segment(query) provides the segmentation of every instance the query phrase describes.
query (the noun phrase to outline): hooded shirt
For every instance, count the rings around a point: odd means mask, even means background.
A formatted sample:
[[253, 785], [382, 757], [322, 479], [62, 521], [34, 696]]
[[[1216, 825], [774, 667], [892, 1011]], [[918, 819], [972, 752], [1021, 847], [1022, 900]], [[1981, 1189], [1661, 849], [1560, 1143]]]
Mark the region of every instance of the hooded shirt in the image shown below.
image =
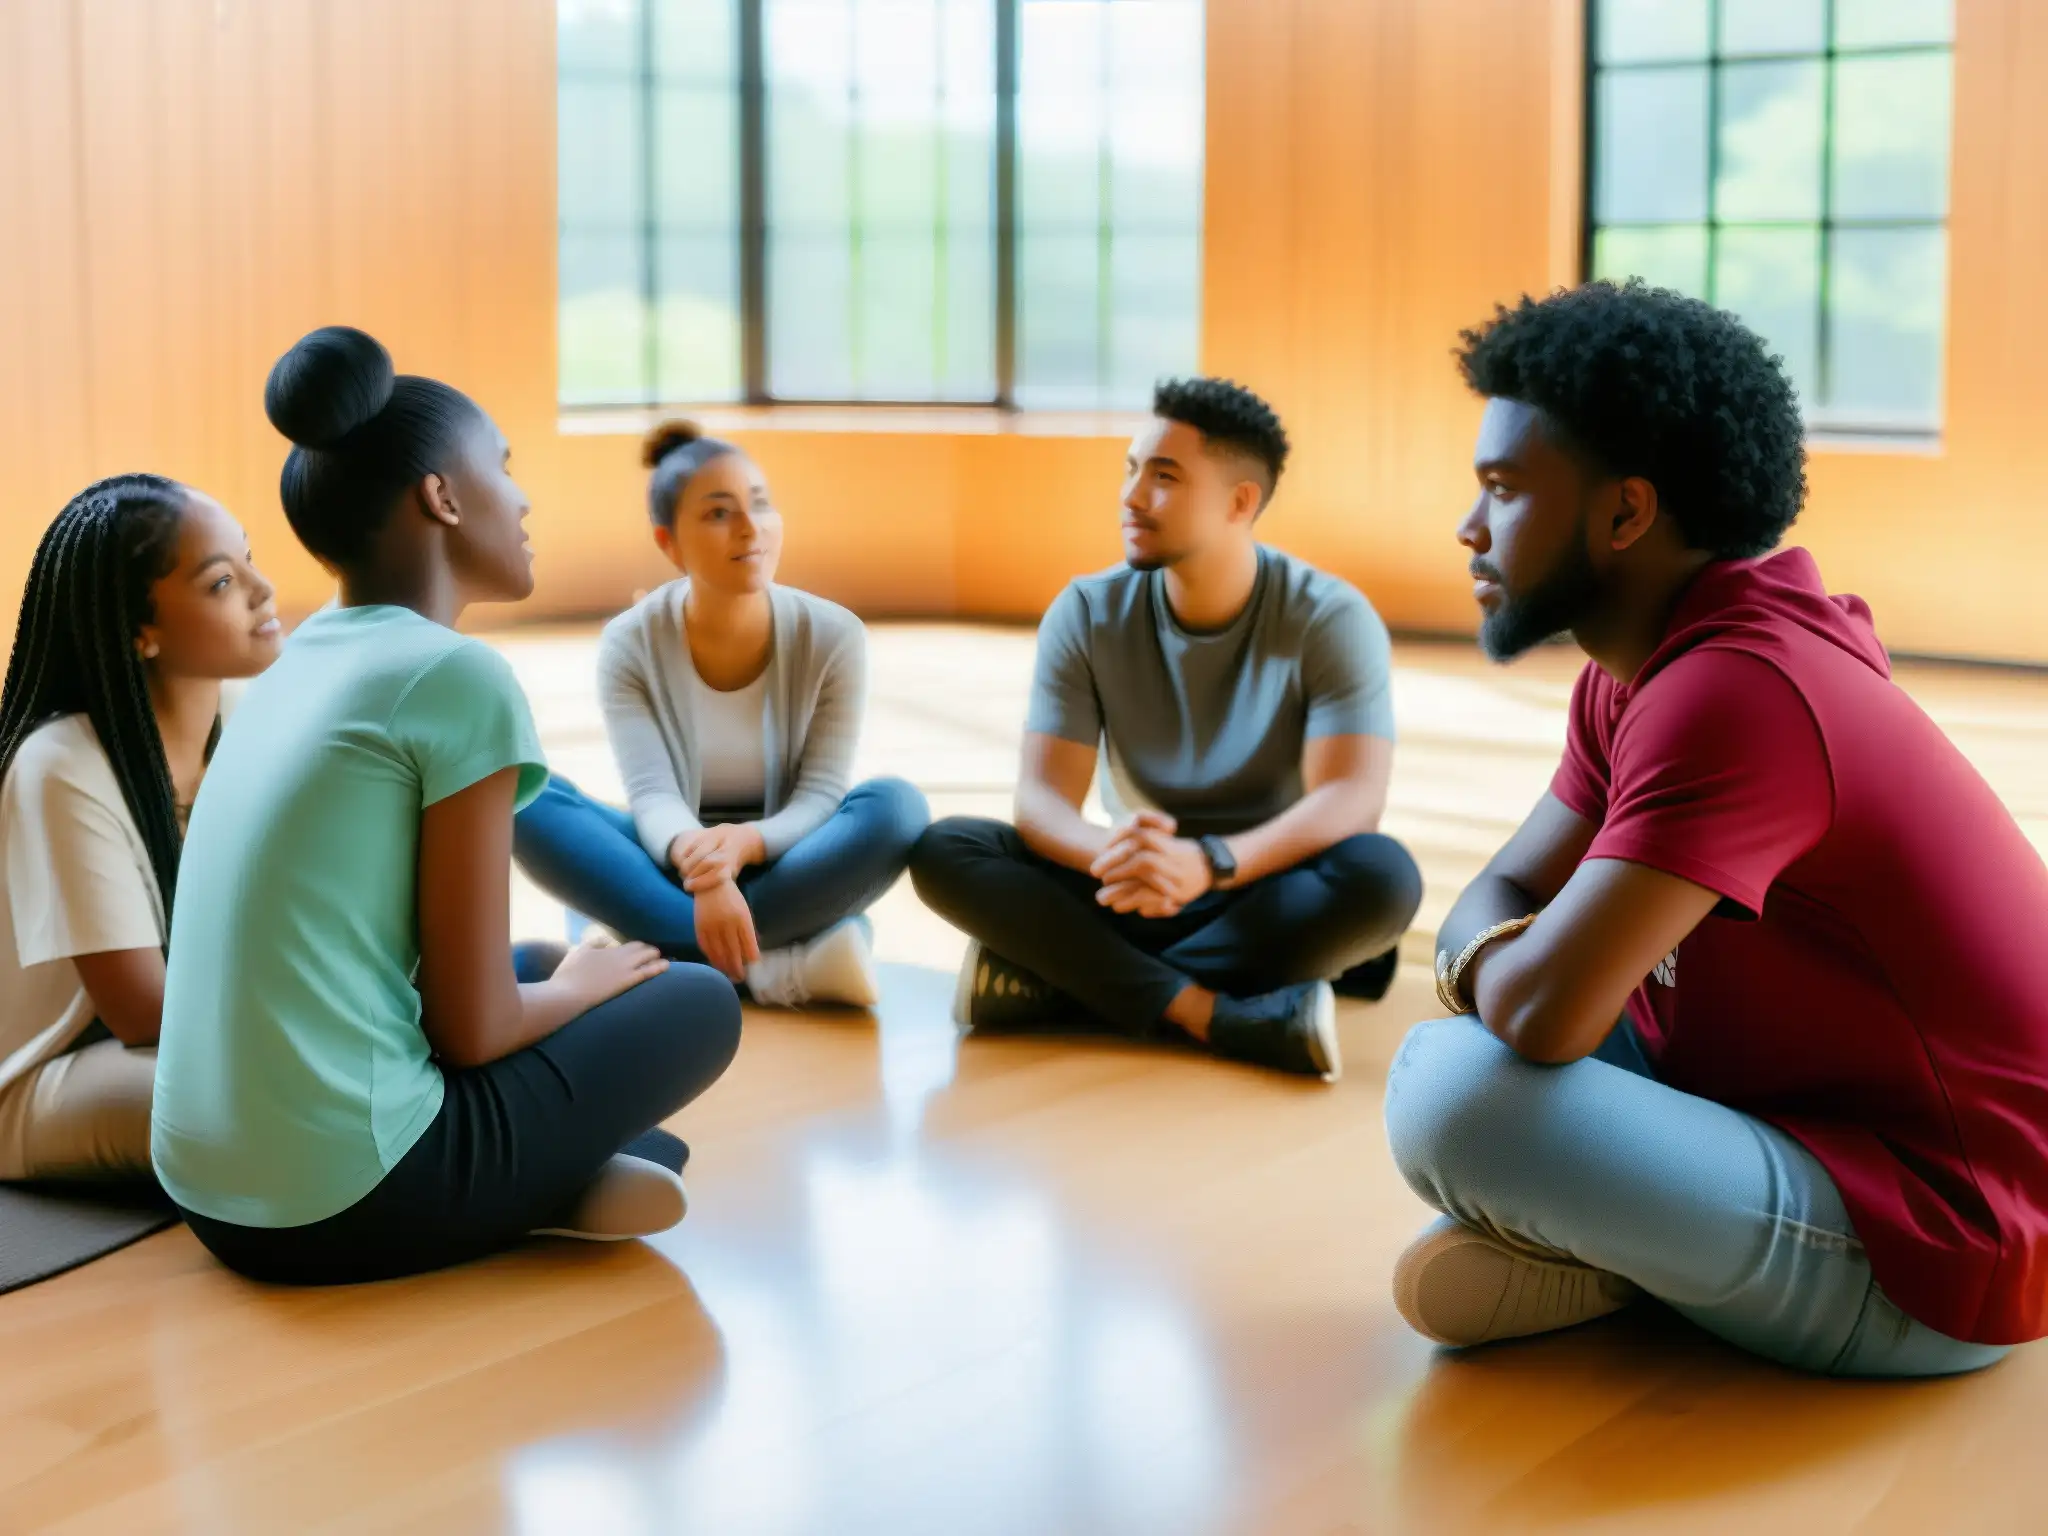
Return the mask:
[[1681, 601], [1660, 646], [1627, 686], [1589, 664], [1574, 687], [1567, 751], [1551, 792], [1599, 829], [1586, 857], [1632, 861], [1701, 885], [1723, 899], [1643, 984], [1629, 1008], [1660, 1081], [1770, 1122], [1806, 1146], [1835, 1181], [1883, 1292], [1915, 1320], [1962, 1341], [2008, 1345], [2048, 1335], [2048, 867], [1983, 779], [1896, 683], [1864, 602], [1826, 593], [1812, 556], [1800, 549], [1705, 567]]

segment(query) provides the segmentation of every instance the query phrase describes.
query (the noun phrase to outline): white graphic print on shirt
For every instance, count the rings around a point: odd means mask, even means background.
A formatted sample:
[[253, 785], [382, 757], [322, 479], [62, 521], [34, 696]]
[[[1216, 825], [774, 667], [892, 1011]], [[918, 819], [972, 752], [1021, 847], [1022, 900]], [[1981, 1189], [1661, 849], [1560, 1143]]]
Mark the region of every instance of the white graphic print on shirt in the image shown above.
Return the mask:
[[1654, 967], [1651, 979], [1668, 988], [1675, 988], [1677, 979], [1678, 951], [1676, 948]]

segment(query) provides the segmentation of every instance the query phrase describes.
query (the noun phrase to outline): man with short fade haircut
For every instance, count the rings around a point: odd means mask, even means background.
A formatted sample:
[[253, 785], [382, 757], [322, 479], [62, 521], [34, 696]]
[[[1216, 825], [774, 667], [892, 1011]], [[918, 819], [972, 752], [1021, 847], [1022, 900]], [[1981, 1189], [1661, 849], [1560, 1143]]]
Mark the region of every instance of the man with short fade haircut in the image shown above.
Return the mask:
[[[1274, 411], [1250, 391], [1220, 379], [1163, 383], [1128, 458], [1122, 506], [1126, 565], [1072, 582], [1042, 621], [1014, 825], [959, 817], [931, 827], [912, 856], [912, 878], [923, 901], [972, 937], [955, 1006], [967, 1029], [1018, 1028], [1092, 1020], [1131, 1037], [1175, 1028], [1233, 1060], [1334, 1080], [1341, 1069], [1330, 980], [1351, 971], [1369, 992], [1383, 991], [1422, 893], [1419, 872], [1403, 847], [1379, 832], [1395, 738], [1387, 630], [1355, 588], [1256, 541], [1254, 529], [1285, 467], [1289, 442]], [[1105, 827], [1081, 810], [1101, 756]]]
[[1478, 497], [1462, 523], [1488, 653], [1503, 661], [1563, 630], [1590, 656], [1572, 696], [1567, 747], [1548, 794], [1457, 902], [1439, 934], [1438, 996], [1449, 1017], [1411, 1031], [1389, 1073], [1384, 1115], [1395, 1160], [1414, 1190], [1443, 1213], [1396, 1264], [1395, 1302], [1416, 1330], [1443, 1344], [1469, 1345], [1575, 1325], [1647, 1294], [1736, 1346], [1801, 1369], [1852, 1376], [1930, 1376], [1980, 1369], [2048, 1328], [2048, 871], [2012, 817], [1954, 746], [1894, 682], [1866, 605], [1826, 591], [1810, 553], [1775, 549], [1805, 497], [1802, 417], [1781, 363], [1735, 318], [1690, 298], [1601, 282], [1520, 305], [1464, 336], [1463, 373], [1486, 403], [1476, 453]]

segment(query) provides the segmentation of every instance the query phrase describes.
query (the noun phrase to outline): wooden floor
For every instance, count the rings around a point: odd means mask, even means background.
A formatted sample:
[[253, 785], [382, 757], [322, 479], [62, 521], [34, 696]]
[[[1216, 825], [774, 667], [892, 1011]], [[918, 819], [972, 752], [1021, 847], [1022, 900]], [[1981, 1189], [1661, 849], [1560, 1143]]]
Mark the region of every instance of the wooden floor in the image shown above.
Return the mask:
[[[1571, 659], [1555, 651], [1501, 673], [1463, 647], [1402, 647], [1396, 688], [1402, 739], [1389, 825], [1423, 860], [1430, 895], [1394, 997], [1344, 1014], [1348, 1076], [1325, 1089], [1171, 1052], [957, 1039], [946, 1015], [958, 940], [898, 889], [877, 913], [888, 995], [879, 1017], [754, 1014], [730, 1076], [675, 1123], [693, 1144], [690, 1220], [652, 1245], [537, 1244], [491, 1263], [414, 1281], [324, 1293], [265, 1291], [223, 1273], [182, 1229], [0, 1302], [0, 1531], [793, 1533], [1602, 1532], [1978, 1532], [2048, 1530], [2038, 1446], [2048, 1415], [2048, 1352], [2024, 1351], [1979, 1379], [1923, 1385], [1826, 1383], [1767, 1368], [1652, 1314], [1458, 1359], [1439, 1355], [1402, 1327], [1387, 1298], [1391, 1260], [1424, 1213], [1390, 1168], [1379, 1117], [1384, 1068], [1404, 1028], [1429, 1012], [1426, 936], [1457, 889], [1543, 789], [1560, 744]], [[878, 631], [864, 769], [915, 778], [941, 813], [1005, 811], [1031, 650], [1023, 632], [901, 627]], [[1907, 680], [2041, 839], [2048, 824], [2048, 679], [1919, 669]], [[535, 700], [556, 766], [594, 788], [615, 789], [590, 696], [590, 636], [536, 634], [505, 644]], [[557, 932], [560, 914], [522, 889], [521, 930]]]

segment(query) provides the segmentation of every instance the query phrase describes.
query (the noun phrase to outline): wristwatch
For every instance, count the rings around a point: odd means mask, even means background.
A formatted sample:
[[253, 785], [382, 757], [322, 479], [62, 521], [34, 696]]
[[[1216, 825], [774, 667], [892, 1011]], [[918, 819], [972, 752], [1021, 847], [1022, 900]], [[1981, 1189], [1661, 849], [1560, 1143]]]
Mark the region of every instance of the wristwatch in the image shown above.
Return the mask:
[[1198, 843], [1209, 865], [1212, 875], [1212, 886], [1219, 889], [1227, 886], [1237, 875], [1237, 861], [1222, 836], [1206, 835], [1199, 838]]

